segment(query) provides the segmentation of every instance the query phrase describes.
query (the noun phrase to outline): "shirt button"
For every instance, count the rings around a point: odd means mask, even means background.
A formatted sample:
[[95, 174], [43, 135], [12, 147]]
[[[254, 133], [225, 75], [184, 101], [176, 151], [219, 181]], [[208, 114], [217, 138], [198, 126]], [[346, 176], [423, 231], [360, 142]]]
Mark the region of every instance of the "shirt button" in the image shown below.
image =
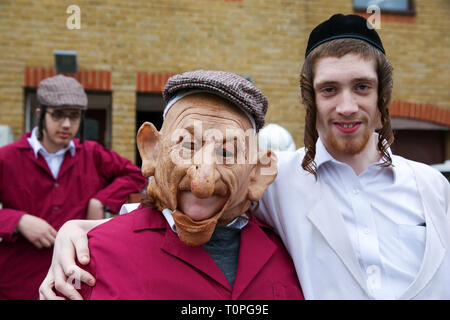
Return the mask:
[[359, 193], [359, 189], [355, 188], [354, 190], [353, 188], [353, 193], [356, 195], [360, 194]]
[[364, 228], [363, 230], [364, 234], [368, 235], [369, 233], [370, 235], [370, 229], [368, 228]]

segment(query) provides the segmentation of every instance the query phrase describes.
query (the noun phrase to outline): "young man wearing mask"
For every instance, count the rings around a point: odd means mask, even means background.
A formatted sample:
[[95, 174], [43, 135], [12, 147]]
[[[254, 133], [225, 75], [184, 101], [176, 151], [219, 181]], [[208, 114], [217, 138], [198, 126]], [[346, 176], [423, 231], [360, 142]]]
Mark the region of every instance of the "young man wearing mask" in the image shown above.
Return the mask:
[[163, 93], [167, 105], [162, 129], [159, 133], [151, 123], [144, 123], [137, 134], [137, 144], [143, 161], [142, 170], [144, 176], [152, 177], [143, 206], [132, 212], [113, 219], [92, 230], [89, 235], [91, 261], [86, 269], [97, 276], [95, 287], [83, 286], [81, 292], [84, 299], [303, 299], [292, 261], [280, 240], [271, 230], [248, 213], [251, 203], [260, 199], [266, 188], [276, 176], [276, 159], [270, 151], [258, 152], [256, 145], [256, 133], [262, 127], [268, 105], [265, 96], [247, 80], [228, 72], [198, 70], [174, 76], [169, 79]]

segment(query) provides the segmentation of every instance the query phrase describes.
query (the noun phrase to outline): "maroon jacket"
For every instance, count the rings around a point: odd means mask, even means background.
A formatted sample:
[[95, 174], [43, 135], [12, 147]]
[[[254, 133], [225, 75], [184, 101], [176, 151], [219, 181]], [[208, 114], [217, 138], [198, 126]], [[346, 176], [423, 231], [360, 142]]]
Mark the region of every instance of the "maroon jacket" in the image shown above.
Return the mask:
[[45, 220], [57, 230], [68, 220], [85, 218], [89, 199], [96, 198], [113, 211], [118, 212], [121, 206], [126, 200], [129, 193], [141, 191], [145, 186], [146, 180], [141, 174], [140, 170], [128, 160], [92, 141], [85, 141], [82, 145], [75, 139], [76, 154], [73, 156], [67, 151], [56, 180], [53, 177], [44, 158], [39, 153], [37, 159], [27, 140], [31, 133], [26, 133], [21, 139], [0, 149], [0, 201], [3, 207], [0, 212], [0, 299], [38, 299], [38, 288], [46, 274], [51, 262], [52, 249], [37, 249], [20, 234], [13, 234], [18, 222], [24, 213], [32, 214]]
[[96, 277], [96, 285], [91, 287], [81, 284], [82, 294], [85, 299], [166, 299], [170, 300], [199, 299], [229, 300], [233, 299], [260, 299], [264, 300], [281, 299], [304, 299], [292, 261], [280, 240], [268, 226], [253, 218], [249, 222], [242, 230], [238, 266], [233, 288], [217, 265], [202, 246], [192, 247], [185, 245], [172, 230], [161, 213], [151, 208], [143, 208], [115, 218], [95, 228], [88, 234], [91, 261], [85, 269]]

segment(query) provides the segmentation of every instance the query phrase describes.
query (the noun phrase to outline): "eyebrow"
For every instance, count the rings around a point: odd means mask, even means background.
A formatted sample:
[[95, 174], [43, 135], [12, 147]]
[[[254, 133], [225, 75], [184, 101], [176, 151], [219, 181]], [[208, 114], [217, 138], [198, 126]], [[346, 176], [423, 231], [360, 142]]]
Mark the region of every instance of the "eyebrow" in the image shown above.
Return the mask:
[[63, 110], [57, 109], [55, 110], [48, 110], [48, 112], [56, 113], [67, 114], [81, 114], [81, 111], [73, 110]]
[[339, 83], [336, 81], [328, 81], [327, 80], [319, 82], [314, 85], [314, 88], [328, 86], [336, 85]]
[[357, 78], [352, 80], [353, 83], [360, 82], [369, 83], [373, 85], [375, 85], [377, 83], [377, 79], [376, 78], [366, 77], [360, 77], [362, 78]]
[[[368, 83], [374, 85], [377, 83], [377, 79], [376, 78], [368, 77], [361, 77], [350, 80], [353, 83], [361, 83], [359, 82]], [[340, 83], [337, 81], [333, 81], [325, 80], [320, 82], [319, 82], [314, 85], [314, 88], [324, 87], [325, 86], [330, 86], [337, 85]]]

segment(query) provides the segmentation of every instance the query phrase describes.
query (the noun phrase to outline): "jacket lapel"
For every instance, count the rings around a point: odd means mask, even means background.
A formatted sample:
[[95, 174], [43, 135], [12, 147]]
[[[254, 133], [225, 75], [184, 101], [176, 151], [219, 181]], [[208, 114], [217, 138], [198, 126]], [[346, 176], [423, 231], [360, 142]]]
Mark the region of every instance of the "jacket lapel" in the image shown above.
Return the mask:
[[[317, 203], [307, 215], [308, 218], [323, 236], [329, 245], [342, 261], [355, 279], [364, 290], [367, 293], [368, 292], [366, 283], [352, 245], [350, 240], [346, 232], [342, 232], [342, 230], [346, 230], [345, 222], [342, 216], [336, 208], [338, 207], [333, 204], [333, 197], [326, 189], [321, 186], [320, 199], [317, 199]], [[326, 201], [321, 199], [329, 199]]]
[[233, 289], [232, 299], [236, 299], [240, 296], [263, 267], [275, 252], [276, 248], [275, 244], [270, 240], [254, 219], [248, 223], [242, 230], [241, 235], [241, 239], [239, 255], [239, 259], [235, 281]]
[[232, 291], [231, 285], [217, 265], [205, 249], [200, 246], [191, 247], [183, 243], [175, 233], [167, 226], [164, 240], [161, 248], [167, 253], [177, 258], [199, 270], [220, 284], [230, 292]]
[[426, 242], [423, 260], [418, 274], [413, 282], [399, 299], [413, 299], [426, 285], [432, 278], [438, 269], [444, 258], [446, 250], [442, 245], [435, 227], [428, 215], [426, 213]]
[[[24, 135], [19, 142], [19, 148], [25, 150], [25, 154], [29, 157], [32, 162], [46, 172], [49, 176], [53, 178], [53, 175], [48, 165], [43, 156], [39, 152], [36, 159], [34, 152], [32, 148], [29, 144], [27, 140], [28, 136]], [[75, 156], [71, 156], [70, 151], [67, 151], [64, 156], [64, 159], [59, 170], [58, 177], [60, 177], [68, 170], [72, 167], [75, 162]], [[80, 148], [78, 142], [75, 142], [76, 150], [78, 152], [80, 152]]]
[[[437, 202], [435, 197], [426, 196], [428, 190], [433, 190], [432, 186], [428, 186], [431, 180], [432, 179], [419, 179], [419, 183], [417, 184], [421, 201], [423, 205], [426, 224], [426, 239], [425, 250], [422, 264], [416, 278], [400, 298], [401, 299], [412, 299], [422, 290], [433, 277], [439, 268], [445, 256], [447, 250], [445, 245], [445, 241], [449, 242], [449, 235], [447, 231], [449, 226], [448, 217]], [[420, 177], [421, 173], [416, 170], [415, 166], [411, 167], [416, 171], [414, 176]]]
[[45, 160], [42, 156], [42, 155], [38, 153], [37, 159], [35, 156], [33, 151], [30, 146], [30, 150], [28, 150], [26, 151], [26, 155], [31, 161], [33, 163], [41, 169], [47, 174], [51, 177], [53, 178], [53, 176]]
[[[58, 175], [58, 178], [63, 176], [74, 164], [76, 161], [76, 153], [73, 157], [70, 151], [69, 150], [65, 152], [63, 161], [60, 168]], [[79, 155], [80, 149], [77, 145], [76, 151]]]

